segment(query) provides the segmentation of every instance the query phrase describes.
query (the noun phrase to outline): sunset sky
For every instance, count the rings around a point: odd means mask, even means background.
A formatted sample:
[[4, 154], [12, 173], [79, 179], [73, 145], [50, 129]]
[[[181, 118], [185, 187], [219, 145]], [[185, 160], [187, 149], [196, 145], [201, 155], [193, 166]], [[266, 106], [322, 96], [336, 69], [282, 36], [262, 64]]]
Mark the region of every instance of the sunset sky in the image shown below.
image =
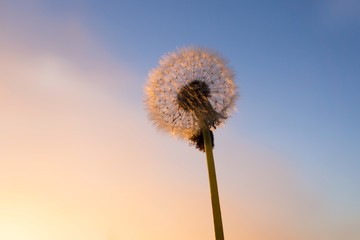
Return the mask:
[[163, 54], [189, 45], [209, 47], [221, 52], [235, 72], [240, 92], [237, 110], [224, 127], [215, 131], [215, 159], [223, 218], [225, 238], [231, 240], [360, 240], [360, 43], [360, 2], [355, 0], [275, 1], [168, 1], [22, 0], [0, 1], [0, 240], [183, 240], [214, 239], [210, 196], [205, 155], [186, 142], [157, 131], [148, 119], [143, 102], [143, 87], [149, 71], [155, 67]]

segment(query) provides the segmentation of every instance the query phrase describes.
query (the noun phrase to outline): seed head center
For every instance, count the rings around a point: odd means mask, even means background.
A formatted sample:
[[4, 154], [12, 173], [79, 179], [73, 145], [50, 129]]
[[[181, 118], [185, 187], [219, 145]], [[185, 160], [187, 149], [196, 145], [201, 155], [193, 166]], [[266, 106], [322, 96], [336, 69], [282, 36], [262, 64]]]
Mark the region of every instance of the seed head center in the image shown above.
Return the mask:
[[204, 82], [199, 80], [193, 80], [193, 81], [181, 88], [177, 96], [177, 101], [180, 107], [184, 109], [186, 111], [192, 111], [201, 110], [205, 108], [209, 105], [208, 98], [209, 96], [210, 98], [210, 89], [208, 85]]

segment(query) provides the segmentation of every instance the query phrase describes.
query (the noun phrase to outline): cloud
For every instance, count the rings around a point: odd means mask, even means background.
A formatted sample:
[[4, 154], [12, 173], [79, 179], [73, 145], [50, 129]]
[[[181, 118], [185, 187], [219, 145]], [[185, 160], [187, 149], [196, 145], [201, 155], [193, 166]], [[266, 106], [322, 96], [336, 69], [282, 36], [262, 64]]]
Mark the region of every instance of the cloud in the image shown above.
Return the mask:
[[319, 1], [318, 4], [319, 13], [323, 23], [333, 29], [341, 29], [345, 27], [358, 27], [360, 23], [360, 5], [359, 1], [353, 0], [328, 0], [326, 1]]

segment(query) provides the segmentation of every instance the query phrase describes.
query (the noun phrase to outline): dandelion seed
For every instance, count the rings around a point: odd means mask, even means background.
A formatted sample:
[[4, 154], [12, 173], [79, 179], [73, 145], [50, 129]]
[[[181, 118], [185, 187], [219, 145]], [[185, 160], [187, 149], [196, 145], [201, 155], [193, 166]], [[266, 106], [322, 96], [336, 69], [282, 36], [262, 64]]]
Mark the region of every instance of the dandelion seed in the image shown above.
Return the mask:
[[[222, 125], [234, 109], [235, 102], [237, 98], [237, 89], [233, 80], [234, 76], [233, 71], [226, 66], [226, 61], [215, 52], [204, 48], [197, 47], [181, 48], [176, 52], [169, 53], [162, 58], [159, 65], [149, 73], [149, 77], [146, 86], [146, 95], [145, 100], [150, 118], [159, 129], [172, 133], [176, 137], [188, 140], [192, 142], [191, 138], [200, 132], [203, 127], [209, 127], [212, 131], [217, 127]], [[167, 108], [174, 114], [169, 116], [172, 121], [166, 122], [162, 109]], [[179, 108], [192, 114], [185, 114], [182, 119], [176, 117]], [[193, 125], [185, 124], [190, 121], [194, 123]], [[210, 103], [215, 102], [216, 107]], [[157, 92], [163, 92], [160, 96]]]

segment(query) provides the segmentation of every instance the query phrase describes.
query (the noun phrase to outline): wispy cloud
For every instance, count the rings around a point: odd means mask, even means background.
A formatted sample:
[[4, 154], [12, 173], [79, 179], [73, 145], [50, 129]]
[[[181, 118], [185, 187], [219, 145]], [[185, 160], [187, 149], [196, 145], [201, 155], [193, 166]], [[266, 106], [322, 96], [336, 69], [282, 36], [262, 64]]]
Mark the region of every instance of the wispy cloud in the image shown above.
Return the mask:
[[323, 1], [318, 1], [318, 8], [322, 23], [323, 23], [332, 29], [341, 29], [345, 27], [352, 27], [352, 28], [360, 26], [360, 5], [359, 1], [355, 0], [325, 0]]

